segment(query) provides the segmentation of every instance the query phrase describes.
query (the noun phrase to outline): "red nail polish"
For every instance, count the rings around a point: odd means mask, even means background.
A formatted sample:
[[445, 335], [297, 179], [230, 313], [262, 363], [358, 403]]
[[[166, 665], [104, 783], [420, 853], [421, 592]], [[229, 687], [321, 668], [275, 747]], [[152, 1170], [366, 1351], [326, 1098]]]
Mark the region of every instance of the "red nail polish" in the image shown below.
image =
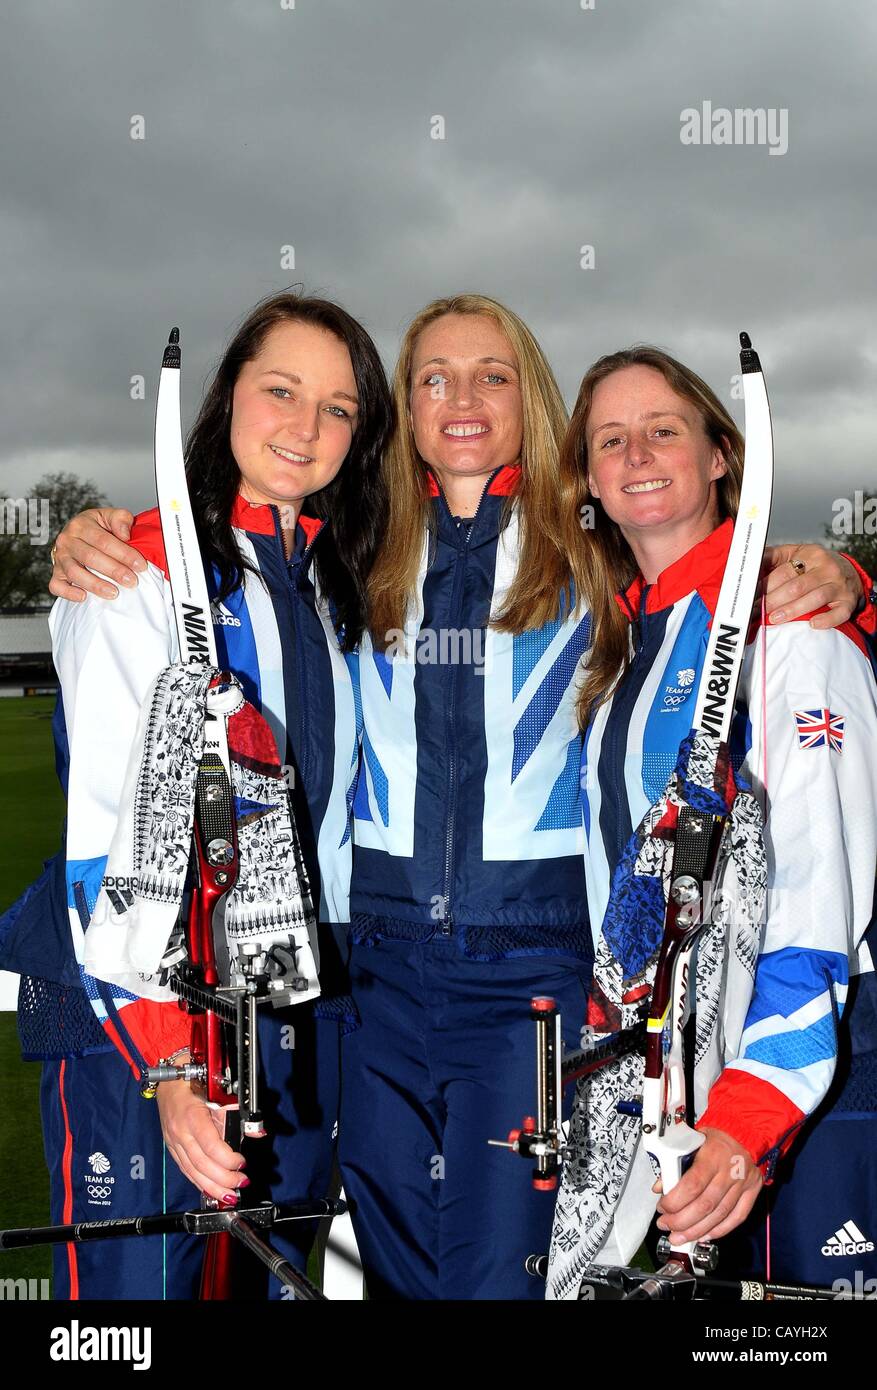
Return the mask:
[[246, 1175], [240, 1179], [238, 1186], [239, 1186], [239, 1189], [247, 1187], [251, 1185], [251, 1181]]
[[220, 1199], [222, 1204], [227, 1207], [232, 1207], [237, 1205], [239, 1197], [237, 1192], [228, 1192]]

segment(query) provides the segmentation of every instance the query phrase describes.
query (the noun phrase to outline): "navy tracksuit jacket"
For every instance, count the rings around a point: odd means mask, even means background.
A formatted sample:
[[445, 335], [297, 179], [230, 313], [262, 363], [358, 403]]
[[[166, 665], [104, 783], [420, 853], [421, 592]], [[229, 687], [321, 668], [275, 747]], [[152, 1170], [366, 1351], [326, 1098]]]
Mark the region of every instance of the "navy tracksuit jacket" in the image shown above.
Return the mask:
[[344, 1039], [342, 1115], [339, 1155], [371, 1298], [471, 1299], [543, 1297], [543, 1288], [523, 1270], [527, 1254], [547, 1251], [555, 1197], [530, 1187], [530, 1164], [486, 1142], [501, 1137], [534, 1107], [535, 1043], [528, 1002], [533, 994], [552, 994], [562, 1006], [566, 1043], [578, 1046], [593, 955], [585, 898], [582, 818], [579, 791], [581, 742], [575, 711], [578, 676], [591, 631], [588, 616], [569, 612], [542, 628], [513, 637], [485, 626], [502, 604], [518, 563], [517, 469], [507, 468], [492, 476], [472, 522], [455, 520], [436, 486], [414, 602], [405, 631], [390, 636], [392, 660], [366, 643], [351, 661], [362, 724], [363, 761], [354, 804], [354, 860], [351, 887], [352, 985], [362, 1026]]

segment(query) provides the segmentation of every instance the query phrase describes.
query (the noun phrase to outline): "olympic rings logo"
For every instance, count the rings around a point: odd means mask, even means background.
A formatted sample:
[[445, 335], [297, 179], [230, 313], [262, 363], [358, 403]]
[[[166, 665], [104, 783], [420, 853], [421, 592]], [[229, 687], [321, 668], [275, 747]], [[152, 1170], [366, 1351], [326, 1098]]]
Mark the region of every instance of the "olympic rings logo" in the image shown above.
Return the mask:
[[676, 707], [686, 701], [688, 697], [687, 693], [686, 695], [677, 695], [665, 696], [664, 701], [664, 705], [667, 707]]
[[112, 1188], [107, 1186], [100, 1186], [92, 1184], [88, 1184], [87, 1190], [90, 1197], [103, 1199], [107, 1197], [112, 1193]]

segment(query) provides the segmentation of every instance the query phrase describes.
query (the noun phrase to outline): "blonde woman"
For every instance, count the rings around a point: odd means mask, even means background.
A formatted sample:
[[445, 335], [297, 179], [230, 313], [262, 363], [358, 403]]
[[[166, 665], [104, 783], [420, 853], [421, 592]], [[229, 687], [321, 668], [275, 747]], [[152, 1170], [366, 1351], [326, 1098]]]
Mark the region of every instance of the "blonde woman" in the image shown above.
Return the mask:
[[589, 644], [590, 620], [561, 595], [568, 572], [559, 546], [558, 455], [567, 420], [555, 379], [532, 333], [515, 314], [483, 296], [467, 295], [435, 302], [415, 317], [403, 340], [394, 386], [400, 424], [386, 463], [391, 502], [387, 531], [370, 583], [370, 630], [355, 658], [364, 724], [362, 772], [353, 809], [355, 845], [351, 897], [353, 989], [362, 1024], [343, 1052], [344, 1095], [339, 1153], [371, 1296], [419, 1298], [525, 1298], [539, 1291], [523, 1270], [526, 1254], [546, 1241], [554, 1202], [550, 1191], [532, 1193], [528, 1169], [486, 1143], [502, 1136], [532, 1091], [532, 1039], [527, 1004], [530, 993], [546, 992], [561, 999], [573, 1043], [581, 1022], [591, 966], [578, 783], [581, 742], [575, 714], [577, 676]]

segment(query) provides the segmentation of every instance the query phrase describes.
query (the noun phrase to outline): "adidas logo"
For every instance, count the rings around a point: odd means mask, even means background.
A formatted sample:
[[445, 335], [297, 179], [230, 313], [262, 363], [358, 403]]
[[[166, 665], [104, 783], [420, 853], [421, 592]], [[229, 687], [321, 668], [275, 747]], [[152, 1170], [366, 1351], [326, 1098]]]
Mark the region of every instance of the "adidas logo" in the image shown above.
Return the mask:
[[116, 916], [124, 916], [134, 902], [139, 880], [135, 876], [130, 878], [110, 878], [103, 881], [103, 887], [112, 909]]
[[848, 1220], [821, 1248], [821, 1254], [828, 1256], [844, 1256], [875, 1251], [873, 1241], [868, 1240], [852, 1220]]
[[233, 615], [224, 604], [215, 600], [211, 605], [211, 612], [213, 624], [218, 625], [236, 627], [241, 628], [241, 620]]

